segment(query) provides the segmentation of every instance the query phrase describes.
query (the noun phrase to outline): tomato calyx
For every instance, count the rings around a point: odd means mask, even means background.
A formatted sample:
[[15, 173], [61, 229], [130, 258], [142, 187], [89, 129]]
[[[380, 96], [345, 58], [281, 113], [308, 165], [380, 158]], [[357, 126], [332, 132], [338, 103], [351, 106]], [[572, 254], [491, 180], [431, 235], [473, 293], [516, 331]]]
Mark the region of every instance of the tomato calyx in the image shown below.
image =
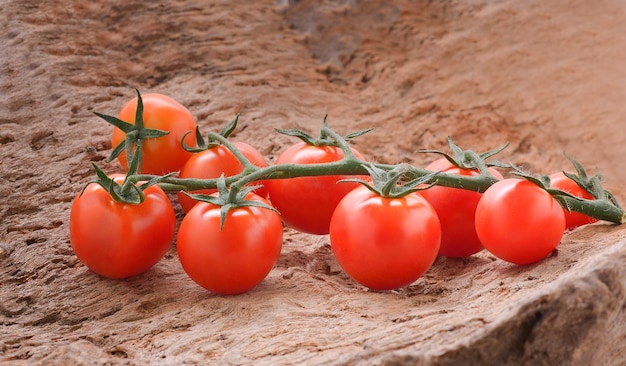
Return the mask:
[[472, 170], [477, 170], [484, 175], [493, 176], [488, 170], [488, 167], [511, 168], [511, 164], [505, 164], [498, 161], [486, 161], [488, 159], [504, 150], [509, 144], [508, 142], [497, 148], [482, 153], [478, 153], [472, 150], [464, 150], [455, 143], [449, 135], [447, 140], [453, 155], [447, 153], [439, 150], [422, 149], [418, 152], [425, 153], [435, 153], [441, 155], [449, 161], [453, 165], [461, 169]]
[[89, 183], [95, 183], [103, 187], [109, 194], [113, 200], [119, 203], [130, 204], [140, 204], [144, 202], [145, 198], [144, 191], [149, 187], [157, 184], [171, 177], [175, 173], [171, 173], [161, 176], [155, 176], [148, 180], [138, 185], [133, 172], [137, 171], [137, 168], [141, 160], [141, 150], [139, 150], [133, 156], [127, 173], [121, 185], [117, 183], [114, 179], [110, 177], [94, 163], [91, 163], [96, 172], [97, 178], [93, 179], [83, 188], [82, 195]]
[[580, 163], [568, 156], [567, 157], [574, 166], [576, 170], [576, 174], [564, 172], [563, 173], [592, 195], [595, 199], [586, 199], [562, 190], [550, 187], [550, 176], [535, 176], [514, 165], [510, 165], [513, 169], [512, 174], [520, 177], [534, 183], [551, 194], [558, 203], [569, 212], [575, 211], [600, 220], [604, 220], [613, 222], [626, 223], [626, 214], [620, 206], [613, 194], [603, 188], [601, 183], [602, 179], [601, 175], [596, 175], [589, 177]]
[[510, 165], [513, 169], [512, 174], [519, 177], [529, 181], [533, 183], [546, 191], [558, 200], [560, 200], [556, 197], [565, 196], [576, 199], [581, 199], [567, 192], [554, 188], [550, 187], [550, 178], [547, 176], [536, 176], [530, 173], [526, 172], [519, 167], [515, 165]]
[[354, 178], [345, 179], [338, 181], [338, 183], [347, 182], [354, 182], [362, 184], [371, 191], [382, 197], [395, 199], [404, 197], [414, 192], [432, 187], [432, 182], [441, 172], [433, 172], [408, 181], [402, 181], [413, 168], [407, 164], [401, 164], [390, 170], [385, 170], [377, 167], [371, 163], [363, 163], [362, 166], [369, 174], [371, 178], [371, 182], [362, 179]]
[[119, 203], [130, 204], [140, 204], [144, 202], [145, 198], [144, 191], [149, 187], [157, 184], [173, 175], [172, 173], [162, 176], [157, 176], [139, 185], [134, 183], [133, 177], [130, 173], [126, 175], [122, 184], [117, 183], [114, 179], [110, 177], [95, 164], [91, 163], [96, 171], [97, 177], [86, 184], [81, 193], [82, 194], [90, 183], [95, 183], [103, 187], [109, 194], [113, 200]]
[[[215, 134], [208, 133], [207, 137], [208, 143], [202, 136], [199, 127], [196, 127], [195, 133], [198, 146], [195, 148], [187, 145], [184, 141], [186, 136], [192, 132], [190, 131], [185, 133], [181, 139], [181, 144], [184, 150], [189, 152], [196, 153], [204, 151], [213, 148], [222, 144], [220, 141], [214, 138]], [[237, 126], [239, 115], [238, 113], [234, 119], [226, 124], [219, 133], [219, 135], [226, 139], [233, 133]]]
[[[142, 142], [147, 139], [155, 139], [169, 134], [169, 131], [154, 129], [143, 128], [143, 101], [139, 90], [135, 89], [137, 94], [138, 99], [135, 117], [135, 124], [126, 122], [114, 116], [104, 114], [96, 112], [93, 113], [110, 124], [122, 130], [125, 134], [125, 139], [116, 146], [114, 148], [106, 161], [111, 162], [116, 158], [125, 150], [127, 161], [131, 161], [134, 157], [133, 150], [139, 154], [142, 150]], [[139, 160], [138, 171], [141, 172], [141, 160]], [[134, 170], [129, 169], [129, 172], [134, 172]]]
[[313, 146], [327, 146], [342, 147], [345, 143], [350, 142], [355, 138], [363, 135], [373, 130], [373, 128], [358, 131], [341, 136], [331, 130], [327, 123], [327, 114], [324, 118], [322, 128], [320, 132], [320, 137], [316, 138], [303, 131], [295, 129], [290, 129], [286, 130], [282, 129], [274, 129], [279, 133], [288, 136], [292, 136], [298, 138], [307, 144]]
[[563, 171], [564, 175], [576, 183], [577, 185], [590, 194], [597, 200], [607, 200], [614, 205], [619, 207], [617, 200], [612, 193], [604, 189], [602, 185], [603, 178], [600, 174], [596, 174], [590, 177], [589, 176], [583, 166], [577, 161], [571, 157], [566, 155], [566, 158], [571, 162], [577, 173], [571, 173]]
[[220, 231], [222, 230], [229, 211], [237, 208], [246, 207], [257, 207], [270, 210], [280, 214], [280, 212], [273, 207], [263, 202], [251, 199], [248, 199], [250, 194], [255, 190], [263, 186], [260, 185], [246, 186], [240, 189], [237, 187], [233, 186], [229, 189], [227, 186], [224, 174], [223, 173], [217, 181], [217, 186], [218, 192], [211, 194], [191, 194], [183, 191], [183, 193], [193, 199], [220, 207]]

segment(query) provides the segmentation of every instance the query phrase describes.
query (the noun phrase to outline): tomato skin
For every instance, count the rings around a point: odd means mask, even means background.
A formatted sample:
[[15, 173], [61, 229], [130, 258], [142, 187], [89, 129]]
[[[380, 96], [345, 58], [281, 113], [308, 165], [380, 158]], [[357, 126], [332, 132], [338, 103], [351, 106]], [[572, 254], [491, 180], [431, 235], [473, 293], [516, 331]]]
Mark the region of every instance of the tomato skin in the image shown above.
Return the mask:
[[[144, 109], [143, 116], [143, 124], [144, 128], [171, 131], [168, 135], [153, 139], [147, 139], [142, 142], [142, 172], [146, 174], [155, 174], [159, 175], [178, 171], [193, 154], [182, 149], [181, 141], [186, 132], [190, 132], [185, 138], [185, 144], [195, 147], [197, 143], [195, 134], [196, 124], [194, 117], [187, 108], [166, 95], [155, 93], [142, 95]], [[123, 121], [134, 124], [137, 105], [137, 96], [123, 106], [118, 116]], [[115, 126], [112, 136], [112, 147], [116, 146], [125, 139], [125, 133]], [[124, 169], [129, 169], [125, 151], [118, 156], [118, 160]]]
[[[577, 183], [569, 178], [562, 172], [557, 172], [549, 176], [551, 181], [550, 186], [557, 189], [567, 192], [575, 196], [587, 199], [595, 199], [592, 195], [584, 189], [580, 187]], [[580, 226], [581, 226], [597, 222], [598, 220], [594, 218], [578, 212], [568, 212], [564, 207], [564, 211], [566, 223], [566, 230], [572, 230]]]
[[70, 215], [70, 241], [73, 249], [79, 260], [94, 272], [105, 277], [117, 279], [126, 278], [145, 272], [157, 263], [168, 251], [173, 241], [176, 225], [175, 213], [167, 196], [159, 186], [150, 186], [144, 191], [145, 201], [140, 204], [127, 204], [115, 202], [104, 188], [97, 184], [91, 182], [82, 194], [76, 197], [72, 204]]
[[508, 178], [497, 182], [486, 190], [479, 202], [476, 211], [476, 231], [485, 248], [498, 258], [516, 264], [530, 264], [538, 261], [549, 255], [558, 245], [563, 235], [565, 227], [565, 219], [562, 208], [556, 200], [543, 189], [531, 182], [522, 179]]
[[[475, 227], [475, 212], [482, 193], [462, 189], [439, 186], [433, 186], [419, 193], [431, 204], [437, 213], [441, 224], [442, 234], [441, 244], [439, 255], [450, 257], [466, 257], [479, 252], [484, 248], [478, 237]], [[425, 168], [432, 171], [441, 171], [447, 174], [466, 176], [476, 176], [480, 174], [477, 170], [462, 169], [452, 165], [445, 157], [434, 161]], [[490, 173], [499, 180], [504, 178], [495, 168], [489, 168]]]
[[[243, 166], [231, 151], [226, 147], [222, 145], [217, 146], [194, 154], [185, 164], [180, 171], [179, 176], [182, 178], [200, 178], [205, 179], [218, 178], [223, 174], [227, 177], [241, 173], [243, 170]], [[232, 142], [254, 165], [261, 167], [266, 167], [269, 165], [261, 153], [249, 144], [241, 142]], [[187, 212], [198, 202], [180, 192], [176, 195], [184, 211]], [[253, 192], [262, 197], [267, 197], [267, 192], [264, 181], [253, 182], [264, 186]], [[195, 193], [210, 194], [217, 191], [216, 189], [206, 189], [204, 190], [192, 191], [188, 193]]]
[[[283, 235], [282, 223], [278, 214], [266, 208], [252, 207], [240, 207], [229, 211], [222, 230], [220, 232], [220, 207], [204, 202], [198, 202], [184, 217], [179, 228], [176, 244], [180, 261], [185, 271], [193, 281], [208, 290], [223, 295], [233, 295], [243, 293], [253, 288], [267, 276], [277, 261], [282, 247]], [[260, 201], [270, 205], [266, 200], [254, 194], [250, 194], [247, 198]]]
[[[355, 178], [367, 179], [367, 176], [330, 176], [303, 177], [268, 180], [266, 184], [269, 197], [272, 204], [280, 213], [285, 224], [298, 231], [311, 234], [322, 235], [328, 234], [330, 222], [334, 209], [342, 198], [349, 192], [361, 184], [348, 182], [337, 183], [340, 179]], [[275, 161], [275, 165], [292, 163], [301, 164], [311, 164], [326, 163], [341, 160], [344, 155], [340, 148], [331, 146], [314, 146], [299, 142], [289, 147], [280, 154]], [[351, 149], [357, 158], [362, 159], [364, 158], [357, 150]]]
[[402, 198], [395, 199], [382, 197], [361, 186], [348, 193], [341, 201], [334, 212], [330, 225], [330, 239], [332, 250], [337, 260], [345, 272], [358, 283], [375, 290], [392, 290], [411, 284], [430, 268], [434, 262], [440, 247], [441, 233], [440, 224], [436, 213], [429, 203], [418, 193], [412, 193]]

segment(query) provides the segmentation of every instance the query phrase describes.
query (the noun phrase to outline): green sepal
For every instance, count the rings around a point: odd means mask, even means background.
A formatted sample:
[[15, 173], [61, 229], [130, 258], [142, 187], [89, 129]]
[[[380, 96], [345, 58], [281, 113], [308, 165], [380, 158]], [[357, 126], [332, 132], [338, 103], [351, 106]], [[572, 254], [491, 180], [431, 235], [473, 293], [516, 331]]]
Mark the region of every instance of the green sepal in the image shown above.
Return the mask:
[[533, 183], [546, 191], [556, 199], [562, 207], [566, 208], [568, 212], [572, 210], [568, 202], [568, 201], [565, 197], [579, 201], [585, 200], [584, 199], [573, 195], [571, 193], [561, 190], [550, 187], [550, 177], [545, 175], [541, 176], [536, 176], [531, 174], [524, 171], [519, 167], [513, 164], [509, 164], [513, 168], [512, 174]]
[[[181, 144], [184, 150], [189, 152], [196, 153], [204, 151], [220, 145], [220, 143], [209, 137], [207, 137], [209, 143], [203, 138], [201, 133], [199, 127], [196, 127], [195, 133], [198, 147], [194, 148], [189, 146], [185, 144], [184, 140], [186, 136], [190, 133], [190, 131], [184, 134], [181, 140]], [[237, 114], [234, 119], [227, 123], [222, 129], [219, 134], [225, 138], [227, 138], [236, 130], [239, 118], [239, 114]]]
[[228, 138], [235, 130], [237, 127], [239, 116], [239, 114], [236, 114], [235, 118], [224, 126], [220, 132], [220, 135], [224, 137], [224, 138]]
[[[97, 178], [92, 180], [88, 183], [96, 183], [103, 187], [116, 202], [128, 204], [139, 204], [143, 203], [145, 199], [144, 190], [151, 186], [155, 185], [171, 177], [175, 174], [174, 172], [161, 176], [156, 176], [138, 186], [133, 181], [131, 178], [133, 174], [131, 170], [127, 173], [121, 185], [111, 178], [95, 164], [91, 163], [96, 172]], [[131, 163], [131, 167], [136, 166], [138, 163], [139, 154], [135, 154]], [[87, 184], [81, 192], [81, 196], [87, 186]]]
[[[378, 168], [372, 162], [362, 164], [363, 168], [367, 170], [372, 180], [371, 183], [363, 179], [355, 178], [342, 179], [338, 182], [355, 182], [363, 185], [373, 192], [382, 197], [391, 198], [401, 198], [411, 193], [431, 187], [433, 182], [441, 172], [433, 172], [403, 183], [402, 180], [411, 170], [411, 166], [407, 164], [401, 164], [391, 170], [386, 170]], [[422, 185], [427, 184], [427, 186]]]
[[438, 150], [422, 149], [418, 151], [421, 153], [435, 153], [441, 155], [445, 158], [452, 164], [458, 168], [472, 170], [481, 170], [483, 164], [487, 167], [511, 168], [510, 164], [506, 164], [498, 161], [486, 161], [490, 158], [499, 153], [509, 146], [509, 141], [497, 148], [481, 153], [477, 153], [471, 150], [464, 150], [455, 143], [450, 136], [447, 139], [452, 155], [442, 151]]
[[137, 96], [138, 99], [135, 114], [135, 125], [136, 127], [140, 132], [142, 128], [143, 130], [143, 110], [144, 112], [143, 100], [140, 93], [138, 89], [135, 89]]
[[[125, 181], [121, 186], [114, 182], [114, 184], [110, 186], [108, 191], [110, 195], [116, 202], [128, 204], [140, 204], [145, 201], [145, 196], [140, 188], [130, 182]], [[123, 192], [125, 186], [129, 185], [128, 192]]]
[[[325, 140], [329, 140], [335, 141], [338, 145], [334, 146], [339, 146], [339, 142], [331, 136], [334, 131], [332, 131], [327, 122], [327, 116], [326, 114], [323, 120], [323, 125], [320, 133], [321, 139]], [[369, 132], [373, 130], [373, 128], [368, 128], [366, 129], [350, 133], [340, 137], [346, 142], [351, 142], [355, 138], [364, 135]]]
[[207, 150], [208, 148], [206, 143], [200, 132], [200, 130], [198, 126], [196, 126], [195, 134], [198, 147], [192, 147], [188, 145], [184, 142], [186, 136], [193, 132], [187, 131], [182, 137], [180, 142], [183, 149], [188, 152], [194, 153], [198, 153]]
[[596, 199], [607, 199], [606, 192], [601, 184], [603, 177], [597, 174], [591, 177], [589, 177], [586, 171], [582, 165], [577, 161], [571, 157], [567, 155], [565, 155], [567, 159], [571, 162], [577, 172], [574, 174], [564, 171], [562, 172], [565, 176], [573, 181], [582, 189], [586, 191], [590, 194]]
[[112, 161], [120, 155], [126, 148], [127, 144], [125, 140], [121, 142], [112, 150], [112, 151], [110, 155], [106, 160], [107, 162], [111, 162]]
[[[565, 176], [572, 180], [583, 189], [590, 193], [594, 198], [594, 200], [607, 202], [616, 207], [622, 209], [613, 194], [605, 190], [601, 183], [602, 179], [601, 175], [596, 175], [589, 177], [582, 165], [577, 161], [566, 155], [576, 170], [576, 174], [568, 173], [564, 171]], [[559, 203], [563, 207], [569, 212], [572, 212], [571, 200], [580, 201], [589, 201], [583, 198], [575, 196], [568, 192], [550, 187], [550, 180], [549, 176], [535, 176], [525, 172], [517, 166], [510, 164], [513, 169], [512, 174], [518, 176], [536, 184], [552, 195]]]
[[374, 128], [369, 128], [362, 130], [346, 134], [347, 135], [343, 136], [345, 140], [349, 142], [351, 141], [355, 138], [366, 134], [374, 130]]
[[[276, 128], [275, 130], [279, 133], [288, 136], [297, 137], [308, 145], [315, 146], [330, 146], [341, 147], [341, 141], [337, 141], [337, 139], [332, 137], [332, 134], [328, 131], [332, 131], [328, 125], [327, 120], [327, 114], [324, 118], [322, 128], [320, 132], [320, 137], [316, 138], [305, 132], [297, 129], [291, 129], [285, 130]], [[350, 142], [355, 138], [363, 135], [373, 130], [373, 128], [369, 128], [364, 130], [353, 132], [341, 137], [345, 142]]]
[[139, 90], [135, 89], [138, 98], [135, 116], [135, 125], [121, 120], [114, 116], [94, 112], [95, 115], [101, 118], [110, 124], [122, 130], [125, 134], [125, 139], [112, 150], [111, 155], [107, 158], [107, 162], [111, 162], [116, 158], [124, 151], [126, 152], [127, 161], [131, 161], [133, 157], [133, 150], [139, 150], [134, 148], [141, 140], [159, 138], [169, 134], [169, 131], [154, 129], [147, 129], [143, 127], [143, 112], [144, 108], [142, 99]]
[[95, 115], [103, 119], [110, 124], [118, 128], [124, 132], [124, 133], [128, 133], [134, 130], [136, 130], [136, 126], [130, 123], [124, 121], [114, 116], [98, 113], [100, 112], [94, 112]]
[[567, 155], [564, 156], [571, 162], [577, 172], [574, 174], [563, 171], [564, 175], [575, 182], [578, 186], [586, 191], [598, 200], [604, 200], [609, 202], [615, 206], [621, 208], [617, 200], [613, 194], [605, 189], [602, 185], [603, 178], [600, 174], [596, 174], [590, 177], [582, 165], [578, 161]]
[[164, 180], [170, 178], [176, 174], [176, 172], [172, 172], [162, 176], [156, 176], [151, 179], [148, 181], [140, 185], [139, 188], [143, 191], [149, 187], [160, 183]]
[[210, 195], [211, 194], [195, 193], [189, 193], [185, 191], [181, 191], [181, 192], [190, 198], [194, 199], [194, 200], [208, 203], [220, 206], [220, 201], [218, 196]]
[[[128, 150], [128, 148], [133, 145], [128, 144], [127, 147], [127, 158], [132, 157], [132, 158], [129, 162], [127, 176], [136, 172], [141, 173], [142, 169], [142, 165], [141, 154], [143, 144], [142, 140], [138, 140], [136, 145], [136, 149], [134, 154]], [[127, 137], [130, 135], [126, 135]]]
[[101, 169], [94, 163], [91, 163], [96, 172], [97, 178], [90, 181], [85, 186], [81, 192], [82, 195], [87, 186], [93, 182], [102, 186], [116, 202], [130, 204], [139, 204], [144, 201], [145, 197], [141, 188], [137, 187], [128, 180], [129, 176], [127, 175], [122, 185], [118, 184], [115, 180], [111, 178]]
[[89, 185], [89, 184], [94, 183], [98, 184], [108, 191], [111, 184], [116, 184], [113, 179], [112, 179], [94, 163], [92, 162], [93, 167], [96, 172], [97, 178], [95, 179], [90, 180], [83, 188], [80, 193], [81, 197], [85, 190]]
[[279, 214], [281, 213], [278, 210], [271, 206], [262, 202], [253, 200], [247, 200], [246, 197], [249, 193], [263, 186], [261, 185], [247, 186], [236, 192], [231, 190], [227, 187], [224, 173], [216, 181], [218, 190], [217, 194], [191, 194], [186, 192], [182, 192], [189, 197], [195, 200], [209, 203], [220, 207], [220, 231], [222, 230], [226, 220], [228, 212], [233, 209], [244, 207], [257, 207], [271, 210]]
[[287, 136], [296, 137], [303, 141], [304, 142], [308, 145], [315, 146], [319, 146], [318, 143], [318, 139], [317, 139], [303, 131], [295, 129], [289, 129], [287, 130], [275, 128], [275, 130], [279, 133]]
[[523, 170], [518, 166], [513, 164], [509, 164], [513, 169], [511, 173], [512, 174], [519, 177], [529, 181], [537, 185], [545, 190], [550, 189], [550, 178], [547, 176], [536, 176]]

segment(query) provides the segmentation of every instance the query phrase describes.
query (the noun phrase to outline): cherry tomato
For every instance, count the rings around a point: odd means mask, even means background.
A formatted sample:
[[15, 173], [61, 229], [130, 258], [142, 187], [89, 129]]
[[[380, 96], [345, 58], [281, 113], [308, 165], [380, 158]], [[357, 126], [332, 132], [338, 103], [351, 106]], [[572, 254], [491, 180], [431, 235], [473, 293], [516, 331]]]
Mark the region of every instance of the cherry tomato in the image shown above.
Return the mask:
[[[266, 208], [254, 207], [239, 207], [229, 211], [220, 231], [220, 207], [206, 202], [199, 202], [183, 217], [177, 236], [177, 248], [180, 261], [185, 271], [193, 281], [206, 289], [219, 294], [227, 295], [243, 293], [253, 288], [265, 278], [274, 266], [280, 254], [283, 238], [283, 229], [280, 217], [277, 213]], [[261, 201], [269, 205], [266, 200], [254, 194], [249, 194], [246, 199]]]
[[[551, 181], [550, 186], [557, 189], [567, 192], [575, 196], [587, 199], [595, 199], [592, 195], [584, 189], [579, 186], [576, 182], [569, 178], [562, 172], [551, 174], [550, 177]], [[568, 212], [564, 207], [564, 211], [566, 222], [566, 229], [571, 230], [580, 226], [597, 222], [598, 220], [594, 218], [578, 212]]]
[[[328, 234], [331, 217], [336, 206], [345, 195], [359, 185], [359, 183], [346, 182], [337, 183], [340, 179], [355, 178], [354, 176], [330, 176], [300, 177], [288, 179], [280, 179], [268, 180], [266, 184], [268, 193], [273, 206], [279, 211], [285, 224], [296, 230], [306, 233], [322, 235]], [[326, 163], [341, 160], [344, 155], [340, 148], [332, 146], [315, 146], [309, 145], [304, 142], [299, 142], [286, 149], [277, 157], [275, 164], [309, 164]], [[364, 159], [358, 151], [351, 149], [357, 158]], [[366, 177], [360, 176], [359, 178], [366, 179]]]
[[563, 235], [565, 227], [565, 219], [562, 207], [549, 193], [530, 181], [514, 178], [500, 180], [485, 191], [476, 208], [476, 231], [485, 248], [497, 257], [506, 261], [517, 264], [528, 264], [536, 262], [548, 256], [558, 245]]
[[[431, 204], [437, 213], [441, 224], [442, 234], [441, 244], [439, 255], [451, 257], [466, 257], [474, 254], [482, 250], [483, 246], [476, 233], [475, 224], [475, 211], [482, 194], [478, 192], [440, 186], [434, 186], [420, 192], [425, 199]], [[453, 165], [445, 158], [441, 158], [434, 161], [426, 167], [427, 170], [436, 171], [441, 171], [448, 174], [467, 176], [474, 176], [479, 175], [479, 171], [459, 168]], [[504, 178], [495, 168], [489, 168], [490, 173], [499, 180]]]
[[70, 215], [70, 241], [77, 258], [94, 272], [100, 275], [111, 278], [125, 278], [139, 274], [151, 268], [166, 254], [173, 241], [176, 225], [175, 213], [167, 196], [162, 189], [155, 185], [144, 190], [145, 200], [139, 204], [128, 204], [115, 202], [103, 187], [91, 182], [82, 194], [77, 196], [72, 204]]
[[[223, 174], [227, 176], [235, 175], [243, 171], [243, 166], [231, 151], [223, 144], [195, 154], [188, 160], [182, 168], [179, 174], [180, 178], [218, 178]], [[254, 165], [261, 167], [267, 167], [268, 163], [260, 152], [248, 144], [241, 142], [232, 142]], [[181, 192], [177, 194], [180, 203], [184, 211], [188, 212], [197, 202]], [[267, 197], [267, 191], [265, 187], [265, 182], [261, 181], [253, 183], [264, 186], [254, 191], [254, 192], [263, 198]], [[208, 189], [189, 192], [192, 193], [199, 193], [210, 194], [217, 191], [216, 189]]]
[[348, 193], [339, 203], [332, 217], [330, 225], [330, 239], [332, 250], [339, 264], [350, 277], [364, 286], [377, 290], [392, 290], [411, 284], [431, 267], [438, 253], [441, 239], [441, 230], [439, 221], [435, 211], [429, 203], [418, 193], [412, 193], [402, 198], [384, 198], [362, 186]]
[[[196, 123], [194, 118], [187, 108], [171, 98], [165, 95], [155, 93], [142, 95], [144, 109], [143, 116], [143, 124], [144, 128], [169, 131], [169, 134], [158, 138], [147, 139], [142, 142], [142, 172], [146, 174], [163, 174], [178, 171], [193, 154], [183, 149], [181, 141], [186, 132], [191, 132], [185, 138], [185, 144], [192, 147], [196, 146]], [[118, 118], [134, 125], [137, 105], [137, 97], [135, 97], [121, 109]], [[116, 146], [125, 139], [125, 133], [118, 128], [114, 128], [112, 139], [112, 147]], [[118, 160], [124, 169], [128, 169], [127, 154], [123, 152], [118, 156]]]

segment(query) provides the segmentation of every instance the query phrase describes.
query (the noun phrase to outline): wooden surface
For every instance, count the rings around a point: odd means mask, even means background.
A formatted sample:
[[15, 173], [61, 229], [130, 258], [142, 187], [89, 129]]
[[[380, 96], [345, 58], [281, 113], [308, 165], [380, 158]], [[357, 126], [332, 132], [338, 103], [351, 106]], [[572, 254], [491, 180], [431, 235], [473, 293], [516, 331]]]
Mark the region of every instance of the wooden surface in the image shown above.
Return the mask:
[[181, 270], [174, 244], [167, 256], [148, 273], [123, 281], [106, 280], [90, 272], [74, 256], [69, 242], [68, 221], [71, 200], [94, 175], [91, 161], [114, 173], [120, 166], [103, 162], [110, 152], [110, 128], [91, 112], [114, 114], [135, 94], [133, 88], [170, 95], [190, 109], [203, 131], [216, 130], [240, 112], [240, 130], [233, 136], [260, 149], [271, 160], [293, 140], [276, 134], [273, 128], [301, 128], [316, 134], [326, 113], [331, 126], [341, 134], [375, 126], [354, 145], [369, 159], [388, 163], [406, 162], [423, 166], [435, 157], [416, 153], [417, 149], [445, 149], [447, 135], [466, 148], [483, 151], [511, 142], [501, 158], [542, 174], [571, 169], [563, 152], [581, 161], [592, 172], [604, 172], [607, 185], [623, 203], [626, 174], [623, 168], [626, 104], [626, 5], [620, 1], [587, 2], [583, 1], [326, 1], [233, 1], [55, 1], [5, 0], [0, 9], [0, 361], [19, 364], [262, 364], [561, 365], [623, 365], [625, 339], [626, 229], [601, 223], [567, 234], [556, 252], [541, 263], [524, 267], [509, 265], [484, 252], [465, 260], [438, 259], [433, 268], [411, 286], [389, 293], [370, 292], [348, 279], [332, 257], [328, 237], [299, 234], [287, 228], [281, 259], [265, 281], [251, 292], [235, 297], [216, 296], [195, 285]]

